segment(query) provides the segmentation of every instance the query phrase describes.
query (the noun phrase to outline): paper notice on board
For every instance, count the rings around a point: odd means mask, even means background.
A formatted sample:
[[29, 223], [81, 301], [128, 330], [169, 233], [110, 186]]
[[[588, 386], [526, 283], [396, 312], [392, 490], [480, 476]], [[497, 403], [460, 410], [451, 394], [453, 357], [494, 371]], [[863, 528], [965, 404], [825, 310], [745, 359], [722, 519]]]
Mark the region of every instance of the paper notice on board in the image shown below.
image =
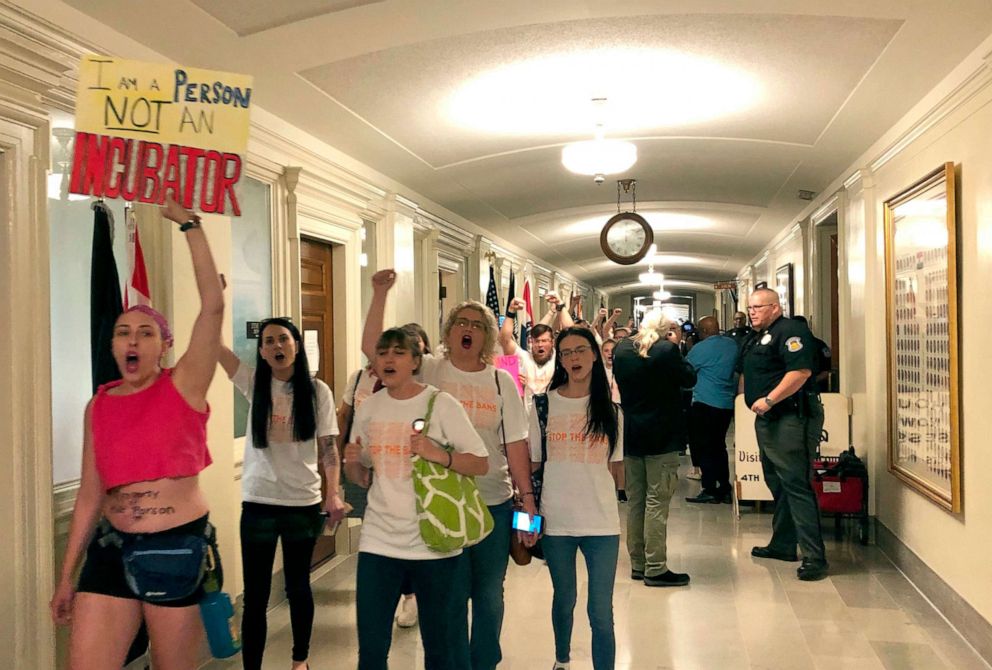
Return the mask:
[[304, 330], [303, 337], [304, 348], [308, 361], [311, 374], [317, 373], [320, 368], [320, 351], [318, 335], [318, 331], [314, 330]]

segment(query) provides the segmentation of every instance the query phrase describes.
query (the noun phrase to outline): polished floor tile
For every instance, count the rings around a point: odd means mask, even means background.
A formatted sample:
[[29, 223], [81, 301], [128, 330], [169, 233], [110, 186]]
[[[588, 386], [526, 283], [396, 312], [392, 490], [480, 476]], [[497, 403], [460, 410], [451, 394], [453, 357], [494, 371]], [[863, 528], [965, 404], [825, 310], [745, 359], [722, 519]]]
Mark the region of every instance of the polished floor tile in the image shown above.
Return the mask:
[[[733, 516], [730, 505], [694, 505], [683, 500], [699, 491], [699, 483], [683, 479], [673, 500], [669, 530], [669, 557], [672, 569], [691, 573], [691, 585], [676, 589], [650, 588], [629, 579], [630, 564], [622, 544], [614, 594], [617, 670], [886, 670], [943, 669], [984, 670], [990, 669], [875, 546], [863, 547], [850, 537], [834, 539], [831, 523], [824, 526], [831, 577], [818, 582], [800, 582], [794, 573], [799, 564], [751, 558], [750, 547], [767, 543], [772, 515], [743, 507], [740, 520]], [[506, 612], [502, 639], [505, 656], [499, 670], [550, 670], [555, 659], [550, 614], [552, 588], [545, 565], [536, 561], [525, 567], [511, 565], [506, 584]], [[351, 556], [313, 583], [317, 608], [310, 659], [312, 670], [355, 668], [357, 655], [354, 587], [355, 559]], [[292, 644], [286, 604], [271, 610], [264, 670], [288, 670]], [[575, 609], [571, 670], [592, 670], [590, 633], [585, 610], [585, 568], [580, 560], [578, 574], [580, 597]], [[424, 667], [418, 630], [394, 628], [390, 661], [392, 670], [412, 670]], [[208, 670], [231, 670], [242, 667], [239, 658], [209, 663]]]

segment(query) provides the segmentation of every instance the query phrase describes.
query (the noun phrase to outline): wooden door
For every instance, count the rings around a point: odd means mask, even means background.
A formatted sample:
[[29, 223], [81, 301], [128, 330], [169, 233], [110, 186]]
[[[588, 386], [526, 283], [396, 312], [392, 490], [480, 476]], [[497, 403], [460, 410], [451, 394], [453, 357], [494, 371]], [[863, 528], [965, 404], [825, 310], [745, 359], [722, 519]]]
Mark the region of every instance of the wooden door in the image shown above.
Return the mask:
[[[334, 389], [333, 305], [332, 245], [315, 240], [301, 239], [301, 281], [302, 327], [304, 339], [316, 337], [319, 361], [310, 360], [311, 372]], [[310, 564], [315, 567], [332, 557], [335, 552], [334, 536], [324, 535], [319, 538]], [[323, 468], [321, 464], [322, 497], [326, 497], [326, 485]]]

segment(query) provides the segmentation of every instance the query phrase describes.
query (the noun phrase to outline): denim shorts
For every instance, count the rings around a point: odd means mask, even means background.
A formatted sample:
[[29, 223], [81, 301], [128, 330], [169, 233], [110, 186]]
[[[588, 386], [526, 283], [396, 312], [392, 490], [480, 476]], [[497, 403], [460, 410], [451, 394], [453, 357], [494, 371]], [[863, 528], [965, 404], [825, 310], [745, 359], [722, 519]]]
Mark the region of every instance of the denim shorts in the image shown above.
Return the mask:
[[[154, 535], [160, 537], [172, 535], [189, 535], [204, 536], [208, 525], [208, 515], [179, 526], [154, 533], [145, 533], [141, 534], [127, 533], [113, 529], [104, 519], [99, 523], [93, 539], [87, 549], [86, 556], [77, 587], [77, 592], [92, 593], [126, 599], [143, 600], [131, 590], [126, 581], [121, 548], [114, 543], [101, 542], [108, 534], [115, 533], [124, 538]], [[202, 584], [195, 592], [186, 598], [174, 601], [153, 603], [163, 607], [186, 607], [198, 604], [205, 597]], [[222, 570], [215, 538], [211, 538], [209, 542], [213, 550], [218, 578], [218, 583], [222, 586]]]

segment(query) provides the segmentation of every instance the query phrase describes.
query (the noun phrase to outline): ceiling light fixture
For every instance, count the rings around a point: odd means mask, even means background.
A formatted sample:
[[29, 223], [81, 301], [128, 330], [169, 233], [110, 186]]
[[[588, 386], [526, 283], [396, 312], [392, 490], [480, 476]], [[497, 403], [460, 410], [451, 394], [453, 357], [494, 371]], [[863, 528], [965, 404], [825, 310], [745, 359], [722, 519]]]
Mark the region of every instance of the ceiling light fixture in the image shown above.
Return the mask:
[[658, 273], [654, 271], [653, 267], [649, 267], [649, 271], [639, 274], [638, 279], [643, 284], [658, 285], [660, 286], [664, 280], [664, 276], [662, 273]]
[[606, 98], [593, 98], [592, 101], [597, 117], [595, 136], [593, 140], [574, 142], [562, 148], [562, 163], [566, 169], [574, 173], [594, 176], [595, 183], [600, 184], [604, 183], [606, 175], [625, 172], [633, 166], [637, 159], [637, 148], [633, 143], [620, 140], [605, 140], [604, 113]]

